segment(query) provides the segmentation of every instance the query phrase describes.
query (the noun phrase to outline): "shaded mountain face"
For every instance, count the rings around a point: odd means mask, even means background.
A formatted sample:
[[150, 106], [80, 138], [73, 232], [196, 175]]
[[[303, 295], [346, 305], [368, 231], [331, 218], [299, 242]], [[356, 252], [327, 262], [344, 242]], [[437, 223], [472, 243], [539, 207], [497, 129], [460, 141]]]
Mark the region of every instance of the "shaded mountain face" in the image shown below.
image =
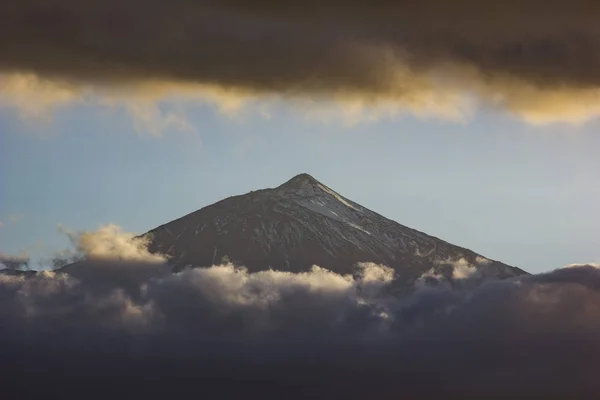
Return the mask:
[[256, 191], [228, 198], [161, 226], [145, 234], [150, 240], [149, 250], [154, 253], [163, 253], [169, 256], [175, 271], [188, 266], [207, 266], [227, 262], [245, 266], [250, 272], [271, 269], [295, 272], [305, 271], [317, 265], [341, 274], [352, 273], [357, 262], [372, 262], [392, 267], [401, 280], [412, 280], [433, 269], [442, 274], [451, 272], [451, 262], [461, 259], [477, 267], [484, 274], [502, 278], [524, 274], [522, 270], [491, 260], [465, 249], [394, 222], [345, 198], [307, 174], [300, 174], [277, 188]]

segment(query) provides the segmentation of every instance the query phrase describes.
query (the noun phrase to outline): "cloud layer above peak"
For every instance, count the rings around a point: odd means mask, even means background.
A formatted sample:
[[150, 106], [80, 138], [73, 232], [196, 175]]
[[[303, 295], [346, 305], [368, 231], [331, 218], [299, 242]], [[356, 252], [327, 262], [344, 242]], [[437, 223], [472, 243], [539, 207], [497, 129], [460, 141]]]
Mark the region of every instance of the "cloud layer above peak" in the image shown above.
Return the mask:
[[532, 123], [564, 122], [581, 123], [600, 114], [600, 35], [593, 1], [506, 1], [492, 5], [473, 0], [337, 1], [305, 2], [264, 0], [256, 2], [197, 0], [152, 1], [130, 0], [121, 1], [25, 0], [0, 5], [0, 68], [14, 106], [20, 92], [12, 82], [23, 74], [33, 74], [48, 90], [50, 83], [58, 90], [44, 97], [45, 102], [64, 102], [90, 94], [160, 99], [175, 95], [217, 102], [225, 108], [256, 99], [286, 98], [301, 106], [318, 100], [343, 104], [345, 112], [367, 109], [386, 114], [403, 112], [457, 119], [468, 117], [474, 106], [492, 107], [510, 112]]

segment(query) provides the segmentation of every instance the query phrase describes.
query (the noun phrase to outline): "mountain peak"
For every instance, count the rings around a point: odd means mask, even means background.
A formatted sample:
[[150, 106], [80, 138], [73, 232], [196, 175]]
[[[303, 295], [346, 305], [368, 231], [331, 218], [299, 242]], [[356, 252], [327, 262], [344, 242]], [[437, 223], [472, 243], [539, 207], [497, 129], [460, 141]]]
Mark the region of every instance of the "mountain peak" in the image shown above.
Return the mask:
[[394, 222], [344, 197], [306, 173], [300, 173], [276, 188], [260, 190], [247, 195], [235, 196], [153, 229], [149, 245], [149, 252], [166, 254], [176, 270], [187, 265], [208, 266], [221, 262], [225, 257], [237, 265], [243, 265], [250, 271], [260, 271], [272, 268], [287, 271], [307, 271], [315, 264], [341, 274], [353, 273], [355, 264], [359, 262], [372, 262], [388, 266], [402, 274], [402, 281], [408, 283], [430, 270], [438, 271], [441, 262], [464, 259], [473, 264], [488, 264], [495, 274], [505, 276], [520, 275], [522, 271], [487, 259], [477, 254]]
[[315, 186], [320, 184], [320, 182], [310, 175], [306, 173], [301, 173], [292, 178], [280, 186], [280, 188], [284, 188], [297, 189]]

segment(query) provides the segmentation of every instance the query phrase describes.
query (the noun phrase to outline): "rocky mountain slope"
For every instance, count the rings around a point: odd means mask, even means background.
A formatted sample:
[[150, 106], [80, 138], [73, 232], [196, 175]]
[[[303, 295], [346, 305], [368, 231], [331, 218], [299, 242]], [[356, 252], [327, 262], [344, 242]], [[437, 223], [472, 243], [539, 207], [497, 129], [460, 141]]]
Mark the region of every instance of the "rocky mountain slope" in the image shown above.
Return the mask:
[[339, 273], [351, 273], [358, 262], [371, 262], [384, 264], [395, 269], [399, 277], [411, 280], [433, 269], [442, 273], [446, 267], [461, 259], [481, 270], [485, 275], [493, 275], [501, 278], [524, 274], [522, 270], [488, 259], [473, 252], [399, 224], [376, 213], [342, 196], [307, 174], [300, 174], [277, 188], [260, 190], [228, 198], [156, 228], [145, 234], [150, 240], [149, 251], [167, 254], [176, 271], [187, 266], [208, 266], [228, 261], [247, 267], [251, 272], [270, 268], [295, 272], [307, 270], [315, 264]]

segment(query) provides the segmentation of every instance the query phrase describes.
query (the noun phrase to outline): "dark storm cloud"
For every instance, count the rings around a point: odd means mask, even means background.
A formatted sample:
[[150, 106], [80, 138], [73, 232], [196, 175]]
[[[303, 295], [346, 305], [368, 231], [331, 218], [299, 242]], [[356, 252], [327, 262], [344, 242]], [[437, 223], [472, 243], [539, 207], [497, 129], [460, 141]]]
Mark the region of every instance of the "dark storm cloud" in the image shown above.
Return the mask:
[[342, 1], [330, 0], [321, 2], [273, 1], [246, 2], [240, 1], [151, 1], [129, 0], [123, 1], [25, 0], [3, 2], [0, 24], [1, 64], [4, 70], [31, 70], [46, 74], [96, 80], [163, 78], [188, 80], [246, 87], [260, 91], [305, 91], [356, 90], [371, 92], [386, 91], [385, 65], [378, 65], [382, 60], [359, 51], [361, 46], [388, 46], [393, 50], [408, 50], [414, 64], [425, 67], [445, 59], [465, 61], [490, 72], [507, 72], [544, 86], [570, 85], [596, 87], [600, 82], [600, 43], [596, 3], [589, 1], [508, 1], [491, 3], [470, 0], [380, 1]]
[[399, 398], [429, 398], [433, 396], [471, 398], [506, 396], [529, 399], [544, 396], [588, 396], [598, 389], [596, 378], [600, 356], [600, 269], [592, 265], [577, 265], [543, 274], [500, 280], [487, 277], [476, 286], [457, 282], [480, 278], [472, 266], [456, 262], [457, 271], [446, 276], [429, 273], [423, 277], [435, 286], [421, 282], [404, 296], [392, 296], [395, 274], [386, 267], [367, 263], [357, 266], [355, 276], [344, 276], [316, 267], [305, 273], [266, 271], [252, 273], [227, 265], [185, 270], [174, 275], [161, 268], [165, 262], [113, 225], [95, 232], [70, 234], [81, 261], [61, 272], [40, 272], [36, 274], [0, 274], [0, 341], [0, 366], [3, 371], [3, 394], [11, 398], [53, 397], [80, 398], [84, 393], [119, 398], [191, 395], [221, 398]]
[[[70, 83], [120, 87], [147, 82], [211, 85], [222, 90], [237, 90], [246, 94], [353, 100], [366, 105], [383, 101], [418, 111], [433, 109], [437, 113], [455, 113], [460, 93], [473, 95], [483, 102], [517, 113], [534, 122], [559, 120], [580, 121], [596, 115], [598, 107], [589, 100], [596, 99], [600, 76], [600, 30], [598, 22], [598, 6], [592, 1], [524, 1], [482, 2], [473, 0], [373, 1], [260, 1], [256, 2], [199, 0], [149, 1], [11, 0], [0, 5], [0, 69], [5, 72], [32, 72], [42, 77]], [[580, 101], [568, 100], [577, 94]]]

